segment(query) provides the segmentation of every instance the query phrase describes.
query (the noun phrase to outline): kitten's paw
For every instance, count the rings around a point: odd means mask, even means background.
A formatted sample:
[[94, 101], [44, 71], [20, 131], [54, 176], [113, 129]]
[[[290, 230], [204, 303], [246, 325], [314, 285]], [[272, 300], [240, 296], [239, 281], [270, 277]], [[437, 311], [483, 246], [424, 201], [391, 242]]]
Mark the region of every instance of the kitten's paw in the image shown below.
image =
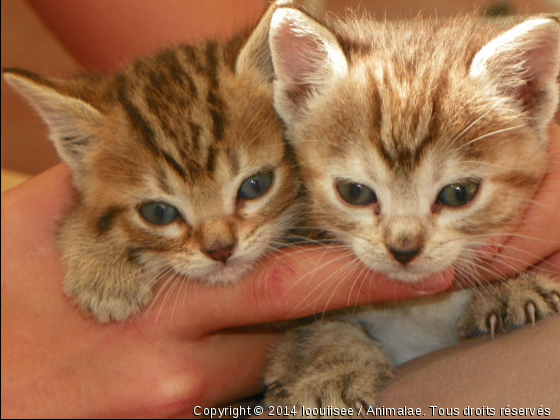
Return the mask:
[[368, 336], [360, 326], [344, 321], [326, 321], [298, 328], [292, 331], [286, 336], [286, 340], [274, 349], [270, 362], [265, 372], [265, 384], [267, 388], [265, 403], [269, 406], [295, 406], [297, 411], [296, 418], [317, 418], [321, 417], [337, 418], [336, 413], [327, 411], [304, 413], [303, 408], [328, 410], [328, 407], [353, 409], [352, 418], [364, 417], [368, 408], [375, 405], [380, 388], [387, 379], [391, 377], [391, 366], [388, 357], [375, 341]]
[[122, 321], [138, 313], [142, 307], [146, 305], [150, 300], [153, 294], [150, 290], [142, 292], [129, 290], [119, 293], [109, 292], [104, 289], [97, 290], [92, 288], [84, 289], [78, 291], [65, 288], [66, 294], [75, 299], [80, 309], [86, 314], [94, 316], [97, 320], [103, 323], [114, 321]]
[[560, 283], [543, 274], [528, 272], [524, 272], [515, 278], [504, 282], [491, 284], [475, 292], [459, 323], [459, 330], [462, 336], [468, 337], [486, 334], [494, 336], [495, 332], [507, 332], [530, 323], [535, 324], [536, 320], [548, 318], [555, 311], [560, 313]]
[[152, 294], [151, 292], [145, 294], [140, 298], [133, 296], [106, 296], [100, 297], [95, 295], [87, 296], [80, 296], [77, 300], [79, 307], [87, 314], [91, 314], [99, 321], [104, 323], [112, 321], [122, 321], [138, 313], [142, 307], [148, 303]]
[[92, 233], [85, 217], [82, 217], [80, 211], [72, 214], [61, 228], [60, 235], [60, 242], [66, 269], [64, 284], [64, 293], [75, 301], [84, 313], [94, 316], [99, 322], [121, 321], [135, 314], [150, 301], [152, 294], [152, 287], [157, 281], [159, 271], [153, 270], [148, 273], [143, 266], [130, 261], [129, 248], [117, 240], [113, 240], [104, 237], [100, 238], [97, 233]]

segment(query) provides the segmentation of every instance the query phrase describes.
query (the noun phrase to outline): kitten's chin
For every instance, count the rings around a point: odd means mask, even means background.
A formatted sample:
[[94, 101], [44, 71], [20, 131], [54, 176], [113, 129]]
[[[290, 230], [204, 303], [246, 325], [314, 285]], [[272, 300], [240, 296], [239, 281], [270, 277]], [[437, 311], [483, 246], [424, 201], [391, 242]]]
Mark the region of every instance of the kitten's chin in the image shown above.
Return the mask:
[[200, 279], [210, 284], [222, 284], [231, 283], [239, 280], [253, 268], [255, 264], [247, 263], [235, 263], [233, 264], [227, 264], [220, 267], [215, 268], [211, 269], [204, 275], [200, 276]]
[[436, 270], [427, 270], [404, 268], [406, 269], [401, 269], [373, 270], [380, 272], [390, 279], [395, 281], [414, 285], [417, 284], [421, 289], [423, 283], [429, 278], [437, 279], [438, 276], [453, 270], [452, 266], [445, 267], [440, 267]]

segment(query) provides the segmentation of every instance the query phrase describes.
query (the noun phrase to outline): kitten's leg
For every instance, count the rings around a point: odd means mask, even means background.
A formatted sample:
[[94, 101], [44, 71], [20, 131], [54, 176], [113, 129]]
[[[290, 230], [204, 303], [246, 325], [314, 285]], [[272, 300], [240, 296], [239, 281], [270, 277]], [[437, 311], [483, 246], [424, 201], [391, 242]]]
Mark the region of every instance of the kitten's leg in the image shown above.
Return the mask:
[[[275, 348], [265, 372], [265, 384], [267, 388], [265, 403], [271, 406], [296, 406], [298, 410], [297, 416], [302, 416], [301, 407], [312, 408], [330, 407], [344, 408], [353, 408], [355, 417], [363, 417], [369, 406], [374, 406], [380, 389], [385, 381], [391, 377], [391, 365], [388, 357], [377, 341], [368, 336], [360, 325], [345, 320], [326, 320], [294, 329], [288, 333], [284, 341]], [[361, 415], [356, 414], [361, 407]]]
[[534, 324], [537, 319], [545, 319], [555, 311], [560, 312], [560, 283], [543, 274], [532, 272], [523, 272], [516, 277], [507, 281], [492, 283], [476, 291], [459, 321], [459, 332], [466, 337], [487, 334], [494, 336], [494, 332], [507, 332], [523, 326], [528, 323]]
[[93, 314], [100, 322], [118, 321], [123, 320], [138, 312], [152, 297], [152, 287], [156, 280], [156, 273], [146, 273], [144, 267], [131, 260], [126, 244], [122, 243], [118, 238], [101, 237], [76, 210], [66, 220], [60, 231], [60, 243], [66, 270], [64, 285], [64, 292], [69, 296], [75, 299], [81, 310], [89, 314]]

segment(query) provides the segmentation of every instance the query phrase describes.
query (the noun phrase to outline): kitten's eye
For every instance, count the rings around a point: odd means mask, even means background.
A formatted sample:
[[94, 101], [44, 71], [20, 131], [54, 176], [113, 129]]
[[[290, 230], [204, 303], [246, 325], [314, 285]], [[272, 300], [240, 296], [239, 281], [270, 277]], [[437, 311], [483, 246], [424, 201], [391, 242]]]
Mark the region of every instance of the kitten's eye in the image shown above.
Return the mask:
[[359, 206], [377, 202], [377, 197], [374, 191], [373, 191], [368, 187], [364, 185], [348, 181], [337, 181], [337, 187], [338, 191], [342, 198], [347, 202], [353, 205]]
[[476, 195], [479, 187], [479, 183], [468, 181], [449, 185], [443, 188], [438, 197], [437, 203], [440, 204], [452, 207], [459, 207], [468, 204]]
[[139, 210], [143, 218], [149, 222], [154, 224], [161, 225], [166, 225], [172, 223], [180, 217], [180, 214], [176, 208], [168, 204], [160, 202], [149, 202], [140, 206]]
[[269, 188], [272, 182], [273, 176], [272, 172], [262, 172], [252, 176], [243, 182], [238, 191], [238, 199], [242, 200], [246, 200], [255, 199], [264, 194]]

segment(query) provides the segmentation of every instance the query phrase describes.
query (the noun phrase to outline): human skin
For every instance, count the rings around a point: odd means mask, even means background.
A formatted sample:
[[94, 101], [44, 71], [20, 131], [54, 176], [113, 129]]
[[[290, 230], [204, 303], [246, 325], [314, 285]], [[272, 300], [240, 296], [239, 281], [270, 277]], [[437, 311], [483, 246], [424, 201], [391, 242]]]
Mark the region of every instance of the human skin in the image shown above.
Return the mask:
[[[358, 262], [333, 250], [312, 249], [284, 251], [265, 259], [255, 272], [236, 285], [225, 287], [209, 287], [197, 282], [165, 291], [149, 309], [124, 323], [99, 324], [91, 318], [86, 318], [62, 292], [63, 269], [56, 243], [57, 228], [75, 198], [67, 166], [60, 165], [2, 195], [1, 245], [2, 273], [1, 321], [2, 329], [2, 417], [167, 416], [190, 415], [194, 405], [210, 407], [242, 398], [261, 390], [261, 374], [268, 346], [277, 338], [274, 333], [250, 332], [230, 328], [304, 316], [338, 307], [422, 296], [428, 294], [426, 290], [415, 290], [362, 271]], [[527, 223], [544, 235], [555, 227], [554, 220], [529, 211]], [[540, 199], [555, 198], [560, 174], [556, 172], [547, 177], [538, 194]], [[550, 253], [552, 237], [547, 240], [534, 240], [531, 255], [541, 252], [557, 259], [558, 247]], [[449, 276], [425, 284], [435, 291], [448, 289], [453, 278]], [[350, 263], [357, 274], [333, 278], [332, 273]], [[560, 144], [560, 129], [553, 126], [553, 154]], [[559, 204], [551, 201], [547, 207]]]
[[[122, 323], [101, 324], [84, 316], [62, 292], [63, 270], [56, 240], [57, 228], [76, 196], [71, 184], [69, 169], [62, 164], [2, 195], [1, 242], [2, 276], [1, 309], [2, 417], [171, 416], [191, 414], [194, 405], [211, 406], [236, 400], [260, 391], [267, 348], [277, 338], [274, 333], [250, 332], [230, 328], [305, 316], [330, 309], [351, 305], [422, 296], [428, 292], [384, 279], [372, 273], [363, 272], [354, 260], [338, 251], [315, 249], [283, 251], [264, 259], [254, 272], [235, 285], [211, 287], [198, 282], [182, 280], [182, 285], [164, 290], [154, 304], [137, 316]], [[424, 286], [435, 292], [448, 288], [454, 278], [449, 273]], [[356, 275], [333, 277], [333, 272], [349, 263], [354, 265]]]
[[[56, 246], [56, 228], [74, 199], [67, 168], [60, 166], [2, 196], [2, 416], [30, 417], [141, 416], [191, 416], [193, 405], [211, 406], [232, 401], [251, 394], [260, 389], [266, 349], [277, 337], [273, 334], [233, 332], [218, 333], [221, 329], [306, 315], [341, 306], [419, 296], [427, 293], [406, 289], [370, 274], [356, 283], [352, 276], [330, 276], [338, 267], [350, 262], [360, 272], [358, 263], [336, 252], [312, 249], [276, 254], [274, 260], [266, 259], [256, 272], [234, 287], [210, 288], [191, 282], [188, 287], [177, 287], [168, 295], [166, 289], [150, 311], [124, 323], [101, 325], [83, 316], [62, 293], [63, 269]], [[525, 237], [512, 240], [506, 248], [518, 265], [499, 268], [505, 274], [547, 260], [547, 268], [558, 273], [560, 265], [560, 193], [560, 171], [554, 162], [560, 162], [560, 129], [553, 125], [550, 154], [551, 172], [535, 196], [540, 204], [531, 206], [519, 231]], [[449, 284], [451, 277], [431, 285], [443, 291]], [[534, 374], [543, 376], [549, 374], [541, 364], [534, 369]], [[436, 376], [431, 392], [437, 392], [437, 385], [446, 387], [447, 381], [438, 381]], [[406, 395], [407, 390], [392, 388], [393, 395]], [[57, 64], [45, 62], [45, 67], [54, 72]], [[339, 258], [337, 266], [325, 263]], [[529, 392], [539, 393], [538, 387], [533, 386]], [[12, 121], [2, 120], [3, 128]]]

